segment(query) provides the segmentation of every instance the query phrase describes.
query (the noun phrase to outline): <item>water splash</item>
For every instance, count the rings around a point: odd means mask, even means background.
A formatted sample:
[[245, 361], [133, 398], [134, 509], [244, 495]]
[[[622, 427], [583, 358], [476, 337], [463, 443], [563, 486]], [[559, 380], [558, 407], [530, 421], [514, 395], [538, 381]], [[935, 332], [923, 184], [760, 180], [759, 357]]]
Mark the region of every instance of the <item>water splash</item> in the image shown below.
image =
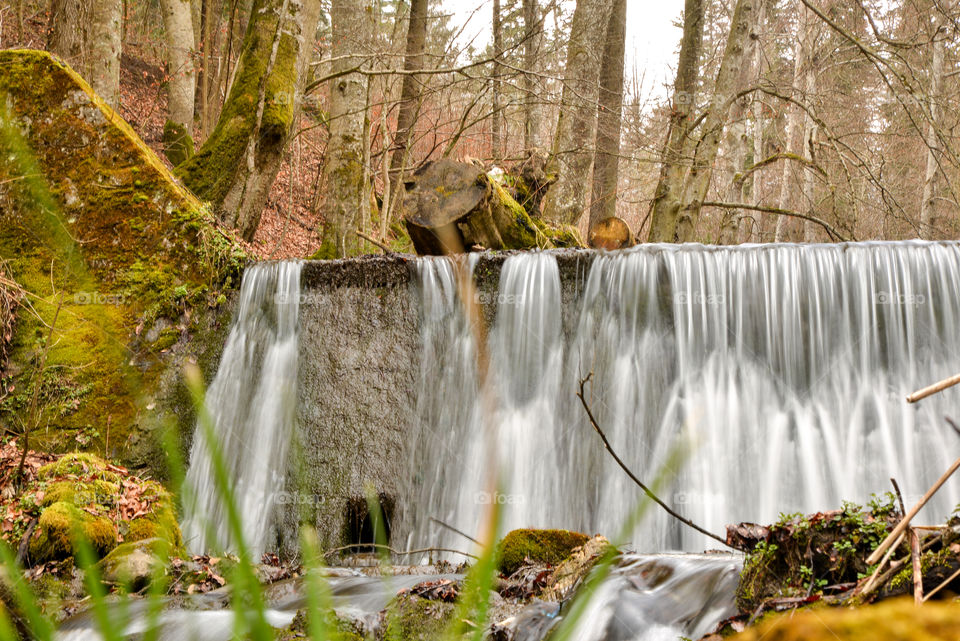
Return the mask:
[[[960, 358], [960, 246], [949, 243], [906, 242], [835, 245], [781, 245], [726, 248], [695, 246], [646, 246], [596, 257], [576, 304], [579, 319], [566, 338], [561, 329], [560, 277], [553, 254], [512, 255], [503, 266], [490, 344], [493, 357], [489, 378], [499, 403], [490, 420], [498, 431], [495, 459], [480, 437], [482, 408], [462, 382], [476, 379], [466, 354], [475, 350], [452, 296], [446, 296], [443, 315], [424, 315], [423, 332], [431, 337], [430, 373], [421, 377], [420, 402], [447, 413], [420, 414], [432, 447], [420, 447], [413, 467], [421, 486], [412, 540], [458, 546], [464, 541], [424, 520], [431, 514], [467, 532], [476, 532], [484, 500], [502, 503], [507, 526], [565, 527], [590, 532], [617, 532], [638, 499], [638, 492], [603, 450], [573, 396], [581, 376], [593, 372], [589, 400], [615, 449], [642, 478], [656, 476], [677, 443], [692, 441], [690, 453], [664, 498], [678, 511], [717, 533], [732, 521], [774, 521], [780, 512], [811, 512], [839, 507], [842, 500], [864, 501], [890, 489], [889, 477], [896, 477], [909, 497], [920, 494], [949, 466], [954, 436], [942, 419], [956, 404], [956, 389], [910, 407], [903, 399], [908, 392], [956, 372]], [[636, 548], [651, 551], [710, 548], [709, 540], [658, 513], [652, 513], [634, 534]], [[942, 520], [959, 500], [954, 485], [945, 487], [926, 511], [934, 521]], [[503, 493], [488, 497], [480, 480], [493, 460], [507, 474]], [[439, 297], [444, 284], [423, 275], [441, 263], [420, 268], [423, 301]]]
[[[298, 354], [298, 320], [301, 263], [293, 262], [255, 264], [245, 272], [239, 296], [239, 304], [216, 375], [207, 392], [206, 404], [212, 418], [218, 449], [225, 462], [243, 525], [243, 536], [254, 560], [260, 559], [271, 533], [274, 503], [286, 476], [287, 455], [295, 421]], [[237, 542], [231, 537], [223, 501], [216, 489], [211, 462], [202, 430], [198, 428], [195, 433], [186, 481], [193, 497], [182, 524], [185, 541], [191, 552], [200, 554], [215, 550], [235, 550]]]

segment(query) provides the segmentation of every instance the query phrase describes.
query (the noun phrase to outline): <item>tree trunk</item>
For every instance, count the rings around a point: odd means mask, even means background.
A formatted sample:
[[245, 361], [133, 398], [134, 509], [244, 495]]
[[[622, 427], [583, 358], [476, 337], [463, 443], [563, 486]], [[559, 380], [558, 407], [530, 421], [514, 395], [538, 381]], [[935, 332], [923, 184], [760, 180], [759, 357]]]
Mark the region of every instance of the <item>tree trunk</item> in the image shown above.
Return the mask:
[[92, 0], [89, 4], [89, 26], [87, 30], [87, 39], [88, 51], [86, 76], [91, 86], [106, 103], [116, 109], [119, 105], [119, 93], [120, 65], [122, 45], [122, 0]]
[[614, 0], [614, 6], [609, 23], [600, 77], [600, 87], [598, 111], [598, 118], [589, 223], [589, 237], [593, 239], [593, 232], [601, 221], [616, 216], [616, 198], [618, 185], [624, 80], [624, 64], [626, 25], [626, 0]]
[[[759, 154], [754, 154], [751, 148], [746, 121], [751, 101], [749, 97], [745, 96], [736, 100], [730, 109], [729, 124], [726, 128], [723, 146], [727, 160], [727, 201], [733, 203], [746, 202], [746, 182], [742, 172], [747, 169], [751, 156], [754, 163], [760, 161]], [[751, 34], [747, 45], [748, 51], [745, 57], [750, 61], [743, 66], [738, 82], [737, 93], [746, 90], [760, 77], [761, 53], [759, 33]], [[722, 221], [718, 242], [724, 245], [735, 244], [739, 241], [743, 214], [741, 209], [732, 209], [725, 212]], [[760, 0], [755, 25], [759, 32], [766, 12], [766, 1]]]
[[662, 154], [660, 175], [651, 205], [651, 222], [648, 238], [649, 242], [673, 242], [681, 201], [684, 177], [686, 173], [685, 158], [689, 157], [691, 140], [690, 134], [691, 118], [696, 102], [695, 98], [699, 77], [699, 62], [702, 46], [704, 22], [702, 0], [685, 0], [683, 33], [674, 88], [673, 101], [667, 135]]
[[187, 160], [193, 155], [194, 147], [192, 138], [195, 106], [196, 72], [193, 57], [195, 46], [195, 34], [190, 0], [161, 0], [167, 43], [168, 83], [168, 116], [163, 133], [163, 139], [166, 146], [166, 155], [175, 166]]
[[932, 62], [930, 69], [929, 121], [927, 126], [926, 139], [927, 149], [925, 175], [920, 211], [921, 227], [921, 237], [926, 238], [936, 238], [941, 233], [937, 202], [939, 191], [937, 183], [939, 173], [938, 160], [936, 153], [939, 143], [937, 134], [938, 118], [938, 102], [940, 98], [943, 80], [944, 52], [945, 46], [943, 37], [938, 33], [933, 43]]
[[536, 73], [537, 59], [543, 40], [542, 18], [539, 14], [538, 4], [537, 0], [523, 0], [524, 31], [523, 62], [525, 72], [523, 76], [524, 106], [524, 152], [530, 152], [540, 146], [540, 108], [538, 103], [540, 99], [540, 80]]
[[[420, 105], [422, 78], [411, 73], [403, 76], [396, 130], [390, 164], [390, 187], [391, 199], [395, 202], [400, 202], [402, 198], [401, 190], [403, 181], [403, 175], [408, 165], [408, 154], [410, 137], [416, 120]], [[404, 64], [405, 71], [415, 71], [423, 68], [426, 42], [428, 0], [411, 0]], [[390, 211], [396, 209], [391, 206]]]
[[735, 91], [738, 77], [744, 62], [747, 42], [756, 18], [756, 0], [738, 0], [715, 84], [714, 93], [703, 124], [703, 134], [697, 146], [697, 151], [684, 190], [683, 205], [677, 219], [676, 242], [693, 242], [702, 205], [709, 187], [713, 167], [719, 147], [724, 126]]
[[75, 69], [84, 69], [84, 61], [85, 40], [83, 28], [87, 21], [87, 4], [81, 0], [51, 0], [48, 26], [47, 48]]
[[493, 0], [492, 34], [493, 38], [493, 51], [495, 60], [493, 64], [492, 91], [492, 131], [491, 140], [492, 152], [491, 156], [495, 164], [499, 164], [503, 157], [503, 130], [504, 120], [502, 112], [502, 71], [499, 61], [502, 51], [501, 0]]
[[584, 181], [589, 174], [593, 156], [590, 147], [595, 139], [601, 55], [613, 4], [608, 0], [577, 0], [571, 26], [559, 117], [551, 155], [550, 173], [556, 173], [557, 181], [547, 194], [543, 215], [545, 220], [554, 224], [577, 224], [584, 211], [587, 191]]
[[176, 170], [188, 187], [202, 199], [210, 202], [223, 224], [238, 229], [245, 240], [252, 240], [258, 226], [263, 207], [280, 166], [285, 148], [297, 119], [303, 87], [311, 59], [313, 39], [319, 14], [319, 3], [312, 0], [255, 0], [233, 84], [214, 131], [200, 150]]
[[[336, 258], [355, 255], [361, 247], [356, 232], [361, 226], [366, 190], [363, 143], [367, 124], [367, 77], [356, 72], [336, 78], [330, 88], [330, 131], [324, 173], [327, 188], [323, 210], [324, 223], [323, 240], [319, 255], [325, 258]], [[372, 23], [362, 0], [333, 0], [331, 11], [332, 33], [332, 74], [355, 67], [359, 59], [360, 43], [367, 43], [372, 35]]]

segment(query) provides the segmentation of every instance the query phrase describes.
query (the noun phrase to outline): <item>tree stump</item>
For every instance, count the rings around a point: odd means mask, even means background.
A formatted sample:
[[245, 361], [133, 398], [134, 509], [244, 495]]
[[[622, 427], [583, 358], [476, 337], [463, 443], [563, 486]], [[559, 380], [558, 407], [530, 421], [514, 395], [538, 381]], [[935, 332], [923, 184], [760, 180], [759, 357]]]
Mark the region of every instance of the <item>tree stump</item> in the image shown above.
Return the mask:
[[612, 250], [622, 249], [636, 244], [634, 236], [625, 222], [617, 217], [611, 217], [602, 220], [592, 229], [589, 235], [589, 243], [592, 248]]

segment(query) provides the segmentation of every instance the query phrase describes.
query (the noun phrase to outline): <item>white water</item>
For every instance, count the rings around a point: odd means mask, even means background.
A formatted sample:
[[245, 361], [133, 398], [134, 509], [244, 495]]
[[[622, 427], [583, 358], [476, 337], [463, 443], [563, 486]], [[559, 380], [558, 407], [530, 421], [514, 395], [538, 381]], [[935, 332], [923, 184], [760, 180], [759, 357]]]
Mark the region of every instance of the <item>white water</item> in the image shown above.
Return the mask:
[[[775, 521], [779, 512], [837, 509], [843, 500], [864, 501], [891, 488], [889, 477], [897, 478], [910, 504], [952, 463], [959, 442], [942, 417], [956, 411], [960, 393], [956, 388], [911, 407], [904, 395], [960, 370], [960, 246], [914, 242], [721, 248], [694, 246], [643, 246], [630, 251], [597, 256], [577, 297], [571, 336], [563, 336], [559, 272], [552, 254], [525, 254], [508, 257], [500, 278], [496, 319], [488, 337], [492, 356], [488, 378], [495, 409], [486, 412], [478, 400], [473, 340], [458, 304], [450, 265], [436, 258], [420, 262], [425, 360], [418, 400], [422, 430], [411, 473], [420, 481], [411, 541], [462, 547], [464, 540], [426, 520], [432, 515], [467, 532], [476, 532], [485, 502], [502, 503], [505, 527], [558, 527], [615, 534], [639, 499], [638, 491], [604, 451], [574, 395], [580, 377], [594, 373], [587, 397], [615, 449], [641, 478], [655, 480], [675, 447], [687, 452], [663, 497], [683, 514], [720, 535], [727, 523]], [[699, 550], [716, 544], [652, 510], [633, 534], [634, 546], [640, 550]], [[957, 482], [951, 482], [923, 513], [927, 522], [943, 521], [960, 498]], [[491, 465], [500, 470], [502, 491], [492, 496], [486, 491]], [[485, 429], [495, 430], [496, 452], [487, 450]]]
[[[217, 373], [207, 392], [206, 405], [211, 416], [219, 453], [223, 458], [242, 522], [244, 540], [254, 561], [258, 561], [269, 542], [276, 496], [282, 491], [287, 471], [287, 456], [295, 419], [298, 354], [298, 318], [301, 264], [293, 262], [255, 264], [245, 272], [236, 313]], [[237, 550], [237, 541], [231, 536], [223, 500], [216, 488], [214, 471], [202, 427], [197, 426], [186, 480], [194, 499], [185, 506], [186, 512], [182, 527], [187, 548], [198, 554], [219, 550]]]

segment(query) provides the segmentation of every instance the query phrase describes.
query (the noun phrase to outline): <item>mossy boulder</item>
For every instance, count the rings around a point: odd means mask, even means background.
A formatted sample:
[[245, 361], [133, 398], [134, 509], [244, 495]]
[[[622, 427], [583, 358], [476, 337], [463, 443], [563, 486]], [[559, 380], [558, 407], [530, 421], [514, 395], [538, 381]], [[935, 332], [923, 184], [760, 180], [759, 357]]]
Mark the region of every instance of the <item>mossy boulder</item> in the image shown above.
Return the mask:
[[512, 574], [528, 559], [534, 562], [556, 565], [569, 558], [572, 552], [589, 541], [590, 537], [584, 534], [567, 530], [551, 529], [520, 529], [509, 532], [498, 545], [499, 571], [506, 576]]
[[121, 544], [108, 553], [97, 565], [101, 580], [109, 585], [122, 587], [131, 592], [140, 591], [156, 580], [169, 581], [166, 571], [167, 563], [171, 551], [168, 541], [156, 538]]
[[51, 505], [43, 510], [39, 518], [35, 534], [29, 544], [30, 558], [35, 564], [75, 556], [75, 543], [80, 536], [88, 542], [95, 553], [102, 556], [113, 548], [117, 541], [117, 531], [113, 523], [106, 517], [92, 515], [70, 503], [61, 501]]
[[403, 593], [385, 610], [381, 612], [381, 622], [377, 636], [377, 640], [398, 639], [413, 641], [432, 641], [436, 639], [444, 638], [444, 633], [451, 624], [456, 608], [455, 603], [425, 599], [413, 594]]
[[735, 641], [955, 641], [960, 638], [960, 604], [943, 602], [926, 604], [920, 607], [915, 606], [911, 599], [901, 598], [875, 605], [856, 608], [819, 608], [769, 617], [758, 625], [728, 639]]
[[30, 563], [41, 563], [76, 556], [76, 536], [85, 538], [99, 557], [105, 555], [121, 542], [135, 542], [143, 540], [161, 540], [174, 553], [180, 552], [183, 544], [173, 497], [159, 482], [138, 478], [90, 453], [72, 453], [40, 468], [34, 481], [6, 508], [21, 515], [15, 531], [23, 530], [22, 522], [31, 518], [38, 520], [28, 545]]
[[[156, 324], [179, 325], [186, 335], [224, 290], [233, 287], [245, 258], [239, 243], [231, 234], [220, 229], [200, 201], [184, 188], [126, 123], [72, 69], [43, 51], [0, 51], [0, 197], [0, 255], [8, 260], [3, 269], [28, 293], [35, 314], [19, 313], [9, 348], [8, 371], [14, 391], [0, 403], [0, 425], [44, 425], [31, 444], [42, 449], [61, 451], [77, 446], [103, 448], [108, 445], [125, 463], [151, 466], [162, 460], [152, 433], [165, 418], [149, 409], [169, 360], [149, 343], [161, 339]], [[40, 415], [27, 416], [35, 392], [42, 399]], [[176, 411], [166, 415], [179, 422]]]

